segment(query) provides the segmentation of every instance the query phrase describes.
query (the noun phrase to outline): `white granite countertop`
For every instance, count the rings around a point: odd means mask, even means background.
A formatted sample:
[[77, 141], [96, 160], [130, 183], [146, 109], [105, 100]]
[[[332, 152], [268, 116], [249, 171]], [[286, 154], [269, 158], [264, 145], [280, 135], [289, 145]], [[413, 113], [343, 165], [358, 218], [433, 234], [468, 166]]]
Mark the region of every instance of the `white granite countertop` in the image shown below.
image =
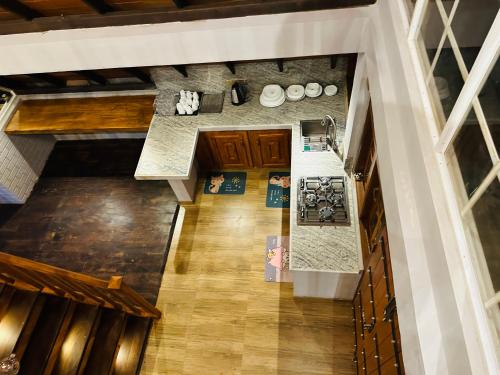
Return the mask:
[[[315, 175], [344, 175], [342, 163], [334, 152], [310, 153], [302, 152], [300, 146], [300, 128], [299, 124], [300, 120], [319, 119], [328, 113], [336, 118], [338, 124], [337, 139], [340, 144], [344, 136], [346, 105], [343, 86], [338, 95], [331, 97], [324, 96], [314, 99], [307, 98], [299, 102], [286, 102], [278, 108], [266, 108], [261, 106], [258, 100], [258, 94], [253, 94], [250, 101], [241, 106], [231, 106], [229, 95], [226, 92], [223, 112], [219, 114], [203, 114], [195, 116], [154, 115], [135, 174], [136, 179], [188, 179], [194, 159], [197, 141], [199, 131], [234, 130], [245, 130], [287, 128], [292, 128], [292, 164], [291, 173], [293, 182], [291, 193], [290, 269], [294, 271], [313, 271], [358, 273], [360, 269], [360, 258], [358, 243], [352, 187], [348, 193], [351, 219], [351, 226], [296, 226], [297, 181], [300, 176]], [[170, 113], [172, 99], [164, 92], [160, 102], [161, 109], [160, 113]]]
[[[324, 96], [314, 99], [307, 98], [299, 102], [285, 102], [282, 106], [275, 108], [266, 108], [260, 105], [257, 94], [252, 95], [250, 101], [240, 106], [231, 106], [230, 97], [226, 92], [224, 103], [223, 112], [219, 114], [201, 114], [197, 116], [176, 116], [154, 115], [135, 174], [135, 179], [184, 179], [188, 178], [194, 158], [199, 131], [240, 130], [289, 128], [303, 120], [322, 118], [326, 113], [336, 117], [339, 125], [338, 138], [343, 139], [346, 107], [345, 96], [340, 93], [336, 96], [330, 97]], [[174, 113], [173, 98], [167, 96], [163, 99], [165, 102], [161, 112], [165, 113], [164, 107], [171, 107], [170, 113]]]
[[353, 273], [358, 274], [362, 268], [358, 240], [357, 211], [355, 205], [354, 193], [349, 177], [347, 181], [348, 188], [347, 195], [349, 206], [351, 224], [347, 226], [297, 226], [297, 208], [298, 180], [304, 176], [347, 176], [343, 168], [343, 163], [333, 151], [323, 152], [303, 152], [300, 137], [300, 125], [294, 125], [292, 129], [291, 206], [290, 219], [291, 223], [290, 232], [290, 270], [295, 271], [315, 271]]

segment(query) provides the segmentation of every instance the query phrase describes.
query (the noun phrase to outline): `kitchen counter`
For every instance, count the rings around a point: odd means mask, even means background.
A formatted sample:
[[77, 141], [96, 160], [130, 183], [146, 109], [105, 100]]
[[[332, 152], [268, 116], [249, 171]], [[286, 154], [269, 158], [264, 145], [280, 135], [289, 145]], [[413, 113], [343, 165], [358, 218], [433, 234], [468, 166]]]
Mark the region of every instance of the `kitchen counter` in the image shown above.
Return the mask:
[[[253, 94], [250, 101], [241, 106], [233, 106], [230, 102], [230, 96], [226, 93], [223, 112], [219, 114], [201, 114], [197, 116], [154, 115], [135, 175], [136, 179], [152, 179], [185, 180], [189, 178], [194, 160], [198, 134], [199, 131], [244, 130], [287, 128], [292, 128], [292, 184], [290, 245], [290, 270], [295, 271], [313, 271], [358, 274], [360, 269], [360, 254], [359, 254], [353, 193], [350, 181], [348, 195], [351, 220], [351, 226], [296, 226], [297, 181], [300, 176], [313, 175], [345, 175], [342, 163], [334, 152], [305, 153], [300, 150], [300, 120], [317, 119], [329, 114], [336, 118], [338, 123], [337, 140], [342, 143], [344, 134], [346, 105], [343, 87], [337, 95], [332, 97], [322, 96], [316, 99], [306, 99], [299, 102], [286, 102], [278, 108], [265, 108], [260, 105], [257, 94]], [[163, 93], [157, 105], [161, 113], [174, 113], [172, 97]]]
[[357, 213], [354, 206], [355, 202], [351, 181], [347, 178], [347, 195], [351, 222], [349, 226], [297, 226], [297, 206], [298, 180], [303, 176], [346, 176], [343, 167], [343, 163], [333, 151], [325, 152], [302, 152], [300, 136], [300, 125], [294, 125], [292, 129], [291, 206], [290, 218], [291, 222], [290, 233], [291, 240], [290, 259], [290, 270], [295, 271], [315, 271], [351, 273], [358, 274], [361, 268], [357, 234]]
[[[174, 179], [185, 179], [189, 177], [194, 158], [199, 131], [238, 130], [246, 130], [290, 128], [301, 120], [317, 119], [328, 113], [335, 117], [338, 121], [339, 126], [338, 137], [342, 140], [344, 131], [346, 107], [345, 95], [339, 95], [328, 97], [324, 95], [319, 98], [313, 99], [307, 98], [299, 102], [285, 102], [282, 106], [275, 108], [265, 108], [259, 104], [259, 93], [253, 93], [249, 102], [239, 106], [232, 106], [230, 96], [226, 93], [222, 113], [212, 114], [202, 114], [195, 116], [154, 115], [135, 174], [135, 179], [151, 179], [155, 180]], [[162, 113], [174, 113], [173, 100], [173, 93], [169, 95], [162, 93], [157, 104]]]

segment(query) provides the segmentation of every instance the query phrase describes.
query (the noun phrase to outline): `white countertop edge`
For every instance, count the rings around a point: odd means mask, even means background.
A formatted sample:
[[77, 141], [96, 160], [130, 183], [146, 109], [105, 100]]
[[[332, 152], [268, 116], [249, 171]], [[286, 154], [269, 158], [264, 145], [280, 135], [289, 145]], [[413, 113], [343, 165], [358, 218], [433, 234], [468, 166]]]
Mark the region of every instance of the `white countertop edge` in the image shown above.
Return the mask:
[[[199, 134], [200, 132], [217, 131], [233, 131], [237, 130], [246, 131], [251, 131], [256, 129], [261, 130], [269, 130], [292, 129], [294, 132], [294, 125], [300, 124], [298, 123], [274, 124], [248, 125], [210, 126], [210, 125], [199, 127], [201, 126], [196, 126], [196, 131], [194, 144], [194, 148], [191, 152], [190, 159], [188, 163], [189, 167], [188, 166], [189, 174], [173, 174], [169, 175], [165, 174], [158, 175], [138, 173], [141, 163], [141, 159], [139, 160], [134, 177], [138, 180], [185, 180], [189, 179], [192, 170], [195, 157]], [[147, 132], [148, 136], [151, 129], [150, 127]]]
[[323, 269], [303, 268], [298, 269], [294, 268], [289, 268], [290, 271], [297, 272], [316, 272], [314, 273], [322, 272], [327, 273], [344, 274], [359, 275], [363, 270], [364, 269], [350, 271], [334, 270]]

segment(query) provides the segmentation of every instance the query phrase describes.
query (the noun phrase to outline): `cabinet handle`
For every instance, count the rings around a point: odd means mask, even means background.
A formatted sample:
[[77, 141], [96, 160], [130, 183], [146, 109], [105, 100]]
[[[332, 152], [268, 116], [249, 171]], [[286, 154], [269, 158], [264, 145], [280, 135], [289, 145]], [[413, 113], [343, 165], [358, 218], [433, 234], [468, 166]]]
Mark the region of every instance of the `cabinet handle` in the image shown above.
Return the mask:
[[258, 138], [256, 141], [257, 146], [261, 147], [260, 146], [260, 141]]

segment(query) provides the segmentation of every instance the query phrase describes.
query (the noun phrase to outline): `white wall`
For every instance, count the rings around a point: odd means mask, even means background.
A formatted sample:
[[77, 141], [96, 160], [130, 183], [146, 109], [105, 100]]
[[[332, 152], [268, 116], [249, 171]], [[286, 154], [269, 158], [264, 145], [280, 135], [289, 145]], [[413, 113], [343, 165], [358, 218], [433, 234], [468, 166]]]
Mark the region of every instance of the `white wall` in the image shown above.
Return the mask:
[[14, 112], [19, 99], [15, 97], [2, 110], [0, 118], [0, 204], [8, 203], [15, 204], [24, 203], [29, 196], [42, 171], [46, 161], [55, 143], [55, 139], [51, 136], [14, 136], [5, 134], [3, 129]]
[[487, 374], [486, 357], [478, 336], [478, 325], [472, 313], [470, 294], [463, 282], [465, 274], [458, 264], [459, 256], [449, 256], [450, 250], [457, 247], [444, 198], [445, 192], [438, 174], [438, 161], [434, 152], [424, 107], [416, 80], [407, 40], [407, 25], [402, 1], [378, 0], [368, 28], [364, 46], [369, 86], [371, 94], [378, 154], [378, 161], [389, 233], [404, 360], [407, 373], [416, 374]]
[[350, 173], [352, 168], [356, 165], [358, 155], [367, 114], [370, 101], [370, 96], [368, 84], [367, 67], [367, 58], [364, 53], [359, 53], [358, 55], [350, 101], [346, 122], [346, 128], [344, 140], [344, 162], [347, 173]]
[[367, 7], [348, 9], [247, 17], [241, 18], [149, 25], [67, 30], [0, 36], [0, 75], [122, 67], [129, 66], [147, 66], [261, 59], [281, 57], [309, 56], [353, 52], [358, 51], [367, 15]]

